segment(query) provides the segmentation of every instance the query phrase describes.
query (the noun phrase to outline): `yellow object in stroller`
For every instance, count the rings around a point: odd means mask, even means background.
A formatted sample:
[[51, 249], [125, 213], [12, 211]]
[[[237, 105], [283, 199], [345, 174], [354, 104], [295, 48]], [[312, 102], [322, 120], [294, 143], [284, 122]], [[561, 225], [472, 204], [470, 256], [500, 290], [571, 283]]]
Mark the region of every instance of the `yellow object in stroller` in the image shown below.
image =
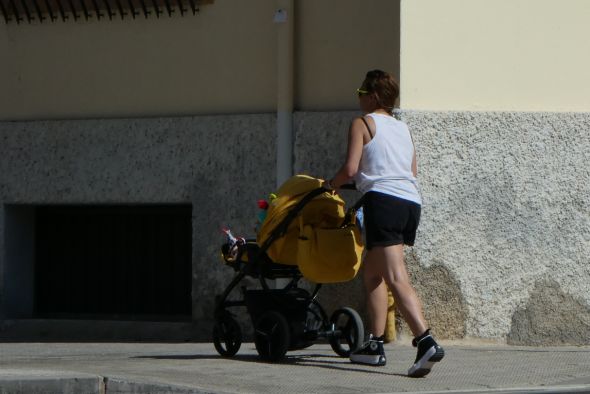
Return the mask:
[[[242, 335], [240, 326], [229, 309], [235, 307], [246, 307], [254, 327], [254, 341], [260, 357], [266, 360], [274, 361], [282, 359], [288, 350], [301, 349], [311, 345], [317, 339], [326, 338], [335, 352], [341, 356], [346, 357], [363, 344], [364, 332], [362, 320], [355, 310], [347, 307], [336, 310], [329, 319], [316, 297], [323, 283], [351, 280], [358, 270], [362, 248], [359, 232], [354, 223], [354, 213], [345, 214], [343, 201], [331, 191], [321, 187], [322, 180], [299, 175], [285, 182], [277, 192], [278, 197], [273, 201], [256, 240], [243, 240], [231, 248], [226, 244], [221, 247], [226, 263], [238, 272], [216, 303], [213, 339], [216, 350], [223, 356], [230, 357], [236, 354], [241, 345]], [[315, 259], [317, 264], [329, 259], [331, 254], [318, 251], [318, 244], [325, 236], [315, 237], [317, 230], [328, 231], [332, 229], [346, 235], [328, 236], [333, 240], [339, 237], [349, 248], [338, 247], [333, 251], [334, 255], [346, 248], [349, 262], [346, 269], [338, 269], [337, 256], [334, 264], [326, 269], [314, 269], [314, 264], [306, 260]], [[228, 301], [229, 293], [247, 276], [259, 279], [263, 289], [243, 289], [243, 300]], [[266, 279], [290, 278], [288, 285], [278, 289], [270, 289]], [[304, 275], [317, 283], [311, 293], [297, 285]], [[307, 262], [309, 275], [305, 275]], [[305, 251], [299, 254], [298, 247]]]
[[354, 213], [358, 206], [345, 213], [343, 200], [333, 191], [322, 188], [322, 180], [298, 174], [285, 182], [277, 192], [277, 197], [271, 205], [257, 237], [257, 242], [264, 249], [271, 260], [288, 265], [297, 265], [305, 278], [316, 283], [332, 283], [349, 281], [355, 277], [360, 267], [363, 246], [361, 234], [355, 223], [356, 219]]

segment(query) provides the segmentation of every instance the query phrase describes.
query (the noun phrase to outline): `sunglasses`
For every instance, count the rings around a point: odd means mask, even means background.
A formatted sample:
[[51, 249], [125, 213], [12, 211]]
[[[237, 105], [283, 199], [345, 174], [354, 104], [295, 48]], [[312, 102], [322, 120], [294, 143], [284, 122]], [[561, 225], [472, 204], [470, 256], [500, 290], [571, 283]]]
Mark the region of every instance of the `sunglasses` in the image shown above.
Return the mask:
[[369, 94], [369, 91], [360, 89], [356, 89], [356, 92], [359, 97], [363, 95]]

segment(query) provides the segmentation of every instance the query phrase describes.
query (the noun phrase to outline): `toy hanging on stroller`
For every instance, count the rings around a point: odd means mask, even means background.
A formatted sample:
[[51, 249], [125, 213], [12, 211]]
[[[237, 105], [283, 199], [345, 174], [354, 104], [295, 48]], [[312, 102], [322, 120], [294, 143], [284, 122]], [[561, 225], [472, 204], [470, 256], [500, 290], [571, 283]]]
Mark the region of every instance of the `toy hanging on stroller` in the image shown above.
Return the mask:
[[[364, 338], [363, 321], [354, 309], [346, 307], [336, 310], [329, 318], [317, 299], [322, 284], [348, 281], [354, 278], [359, 269], [362, 244], [360, 233], [355, 223], [355, 212], [359, 204], [345, 213], [343, 200], [331, 191], [323, 188], [321, 180], [301, 175], [291, 178], [281, 186], [258, 233], [257, 240], [228, 238], [228, 242], [221, 247], [224, 261], [236, 271], [236, 275], [216, 302], [213, 341], [216, 349], [221, 356], [231, 357], [237, 353], [242, 343], [241, 327], [229, 309], [245, 306], [253, 324], [255, 346], [262, 360], [277, 361], [283, 358], [288, 350], [301, 349], [312, 345], [314, 341], [324, 338], [328, 340], [333, 350], [342, 357], [347, 357], [362, 345]], [[263, 289], [250, 289], [242, 287], [243, 300], [228, 300], [231, 291], [246, 277], [258, 278]], [[279, 289], [272, 289], [268, 286], [267, 279], [290, 279], [287, 285]], [[297, 285], [303, 277], [316, 283], [315, 287], [311, 293]]]

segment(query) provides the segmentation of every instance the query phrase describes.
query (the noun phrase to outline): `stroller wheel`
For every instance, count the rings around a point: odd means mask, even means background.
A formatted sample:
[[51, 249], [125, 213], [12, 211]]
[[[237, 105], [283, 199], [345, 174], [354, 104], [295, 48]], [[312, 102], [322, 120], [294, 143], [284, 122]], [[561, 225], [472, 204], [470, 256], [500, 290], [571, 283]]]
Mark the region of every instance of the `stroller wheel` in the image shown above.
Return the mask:
[[215, 348], [220, 355], [226, 357], [233, 357], [238, 351], [242, 342], [242, 335], [240, 326], [234, 318], [226, 312], [215, 324], [213, 330], [213, 340]]
[[330, 344], [333, 350], [341, 357], [349, 357], [352, 352], [359, 349], [362, 346], [364, 338], [364, 331], [362, 319], [354, 309], [348, 307], [344, 307], [335, 311], [332, 315], [331, 319], [334, 329], [334, 335], [330, 337]]
[[267, 311], [258, 318], [255, 325], [255, 346], [261, 358], [268, 361], [279, 361], [284, 357], [288, 349], [290, 342], [290, 330], [289, 325], [286, 319], [281, 313], [274, 311]]

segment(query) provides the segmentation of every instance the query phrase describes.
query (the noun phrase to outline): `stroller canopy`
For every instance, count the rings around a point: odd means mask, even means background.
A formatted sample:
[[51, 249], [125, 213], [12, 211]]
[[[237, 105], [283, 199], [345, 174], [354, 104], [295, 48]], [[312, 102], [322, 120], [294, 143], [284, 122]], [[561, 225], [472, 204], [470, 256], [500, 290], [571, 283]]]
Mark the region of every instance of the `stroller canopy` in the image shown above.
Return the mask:
[[[344, 201], [334, 192], [326, 191], [305, 204], [301, 209], [297, 218], [290, 223], [284, 236], [274, 240], [267, 251], [267, 255], [275, 262], [288, 265], [297, 265], [297, 247], [301, 226], [310, 225], [316, 228], [338, 228], [345, 218]], [[296, 175], [287, 180], [277, 191], [277, 197], [269, 206], [266, 219], [262, 224], [257, 235], [257, 242], [260, 246], [267, 240], [289, 213], [308, 193], [322, 186], [323, 180], [304, 175]]]

